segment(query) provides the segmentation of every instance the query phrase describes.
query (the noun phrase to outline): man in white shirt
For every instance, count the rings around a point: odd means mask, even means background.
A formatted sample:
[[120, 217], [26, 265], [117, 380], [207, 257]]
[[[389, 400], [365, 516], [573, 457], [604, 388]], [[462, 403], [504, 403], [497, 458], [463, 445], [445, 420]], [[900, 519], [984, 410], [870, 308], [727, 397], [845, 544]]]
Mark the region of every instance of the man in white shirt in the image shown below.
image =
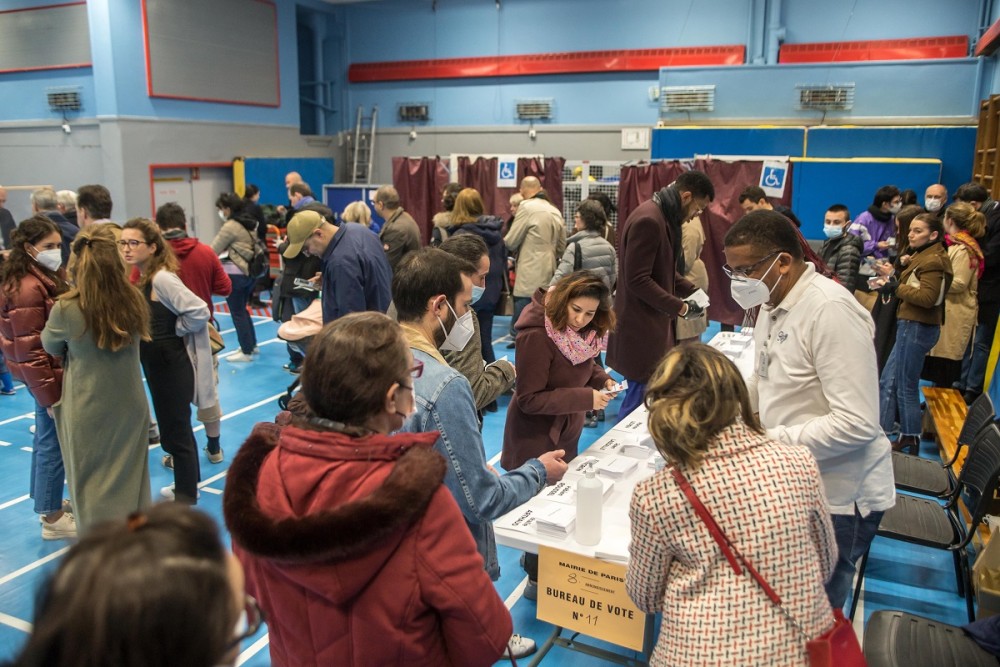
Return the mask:
[[751, 398], [770, 437], [785, 443], [806, 446], [816, 458], [831, 511], [839, 552], [836, 568], [825, 588], [832, 607], [843, 607], [852, 583], [858, 558], [868, 549], [884, 511], [895, 505], [895, 495], [890, 443], [878, 424], [879, 399], [872, 317], [846, 288], [816, 273], [813, 264], [805, 262], [796, 233], [790, 222], [775, 211], [759, 210], [742, 217], [726, 234], [724, 251], [734, 299], [746, 310], [762, 305], [754, 332], [754, 371], [748, 382]]

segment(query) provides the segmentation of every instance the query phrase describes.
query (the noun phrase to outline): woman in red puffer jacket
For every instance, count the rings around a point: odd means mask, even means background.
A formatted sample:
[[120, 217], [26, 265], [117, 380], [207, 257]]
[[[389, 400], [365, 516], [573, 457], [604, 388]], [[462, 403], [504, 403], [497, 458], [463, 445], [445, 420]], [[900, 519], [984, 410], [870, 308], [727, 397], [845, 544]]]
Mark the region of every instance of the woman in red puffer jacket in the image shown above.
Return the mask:
[[59, 228], [46, 217], [37, 215], [20, 223], [11, 238], [12, 249], [0, 272], [0, 346], [13, 375], [24, 382], [35, 401], [35, 429], [32, 458], [30, 494], [34, 501], [34, 511], [42, 517], [42, 538], [49, 540], [77, 537], [73, 516], [63, 512], [64, 464], [50, 406], [60, 401], [62, 389], [62, 363], [45, 352], [40, 337], [56, 297], [67, 289], [61, 262], [61, 234]]
[[512, 632], [511, 617], [483, 567], [483, 561], [453, 496], [443, 484], [447, 463], [433, 448], [439, 433], [394, 433], [415, 410], [413, 380], [423, 369], [415, 362], [398, 325], [381, 313], [363, 312], [337, 318], [314, 337], [302, 374], [302, 393], [311, 410], [282, 428], [274, 425], [258, 426], [236, 456], [227, 475], [223, 513], [233, 539], [233, 551], [245, 568], [247, 591], [258, 600], [267, 617], [271, 663], [276, 666], [337, 665], [343, 666], [488, 667], [502, 656]]

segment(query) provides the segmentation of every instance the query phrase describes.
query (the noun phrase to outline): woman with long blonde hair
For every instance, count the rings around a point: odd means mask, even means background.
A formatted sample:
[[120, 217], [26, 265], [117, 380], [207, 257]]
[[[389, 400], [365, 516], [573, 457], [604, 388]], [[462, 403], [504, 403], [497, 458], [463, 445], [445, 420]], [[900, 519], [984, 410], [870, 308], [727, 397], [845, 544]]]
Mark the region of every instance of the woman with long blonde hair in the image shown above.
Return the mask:
[[[835, 621], [823, 586], [836, 564], [837, 548], [817, 465], [808, 449], [768, 439], [751, 406], [748, 391], [737, 367], [719, 351], [698, 342], [672, 348], [650, 377], [645, 398], [649, 430], [668, 467], [636, 485], [630, 510], [632, 540], [625, 587], [634, 603], [646, 613], [663, 612], [663, 623], [649, 665], [766, 664], [807, 665], [806, 640], [827, 631]], [[737, 575], [683, 492], [679, 472], [730, 540], [780, 596], [782, 606], [796, 625], [777, 609], [752, 577]], [[733, 622], [733, 618], [755, 619], [753, 623]]]
[[63, 456], [69, 492], [78, 529], [83, 531], [105, 520], [121, 518], [150, 504], [147, 442], [149, 417], [140, 371], [139, 342], [149, 337], [148, 309], [141, 293], [128, 282], [112, 228], [99, 224], [82, 229], [71, 246], [77, 259], [73, 268], [74, 287], [59, 297], [53, 306], [40, 338], [46, 353], [63, 359], [62, 398], [52, 408]]
[[164, 240], [158, 227], [149, 219], [135, 218], [125, 223], [119, 243], [125, 263], [140, 269], [139, 287], [149, 306], [151, 339], [141, 345], [141, 360], [161, 435], [162, 447], [171, 458], [176, 483], [160, 490], [163, 497], [196, 503], [200, 471], [197, 448], [191, 424], [191, 402], [206, 409], [218, 403], [208, 330], [209, 310], [204, 301], [186, 287], [177, 275], [178, 262], [169, 243]]

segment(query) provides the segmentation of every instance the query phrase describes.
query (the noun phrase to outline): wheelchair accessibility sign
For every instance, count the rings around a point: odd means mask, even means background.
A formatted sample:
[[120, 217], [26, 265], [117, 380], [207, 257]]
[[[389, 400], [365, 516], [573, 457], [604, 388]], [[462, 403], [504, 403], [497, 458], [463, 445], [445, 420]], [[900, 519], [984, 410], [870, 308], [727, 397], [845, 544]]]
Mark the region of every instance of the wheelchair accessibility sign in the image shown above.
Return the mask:
[[517, 187], [516, 173], [517, 171], [517, 162], [515, 156], [499, 156], [497, 171], [497, 188], [504, 188]]
[[759, 185], [768, 197], [781, 197], [784, 195], [788, 171], [788, 162], [766, 161], [763, 165], [760, 178]]

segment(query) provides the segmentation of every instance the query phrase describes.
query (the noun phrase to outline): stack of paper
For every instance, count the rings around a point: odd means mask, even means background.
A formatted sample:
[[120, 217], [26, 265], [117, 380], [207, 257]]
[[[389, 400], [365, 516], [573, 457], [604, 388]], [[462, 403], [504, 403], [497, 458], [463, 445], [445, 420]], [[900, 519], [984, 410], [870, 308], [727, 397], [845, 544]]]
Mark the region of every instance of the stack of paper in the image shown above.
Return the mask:
[[597, 465], [596, 469], [598, 473], [614, 478], [619, 478], [636, 468], [638, 460], [633, 458], [622, 456], [616, 456], [601, 460]]
[[650, 435], [645, 435], [625, 444], [622, 448], [621, 453], [628, 457], [645, 460], [656, 450], [654, 441]]
[[654, 455], [649, 458], [647, 462], [648, 467], [656, 471], [662, 470], [666, 465], [666, 461], [658, 451], [653, 454]]
[[537, 517], [537, 508], [530, 506], [522, 506], [497, 519], [494, 525], [498, 528], [502, 528], [531, 533], [535, 532], [535, 524]]
[[575, 507], [562, 504], [553, 504], [539, 508], [536, 514], [535, 526], [537, 534], [558, 538], [565, 538], [571, 533], [575, 524]]
[[[576, 505], [576, 484], [583, 476], [572, 474], [567, 474], [561, 481], [543, 490], [538, 497], [542, 499], [564, 504], [572, 505]], [[603, 494], [606, 498], [614, 487], [614, 481], [600, 476], [595, 477], [603, 483]]]

